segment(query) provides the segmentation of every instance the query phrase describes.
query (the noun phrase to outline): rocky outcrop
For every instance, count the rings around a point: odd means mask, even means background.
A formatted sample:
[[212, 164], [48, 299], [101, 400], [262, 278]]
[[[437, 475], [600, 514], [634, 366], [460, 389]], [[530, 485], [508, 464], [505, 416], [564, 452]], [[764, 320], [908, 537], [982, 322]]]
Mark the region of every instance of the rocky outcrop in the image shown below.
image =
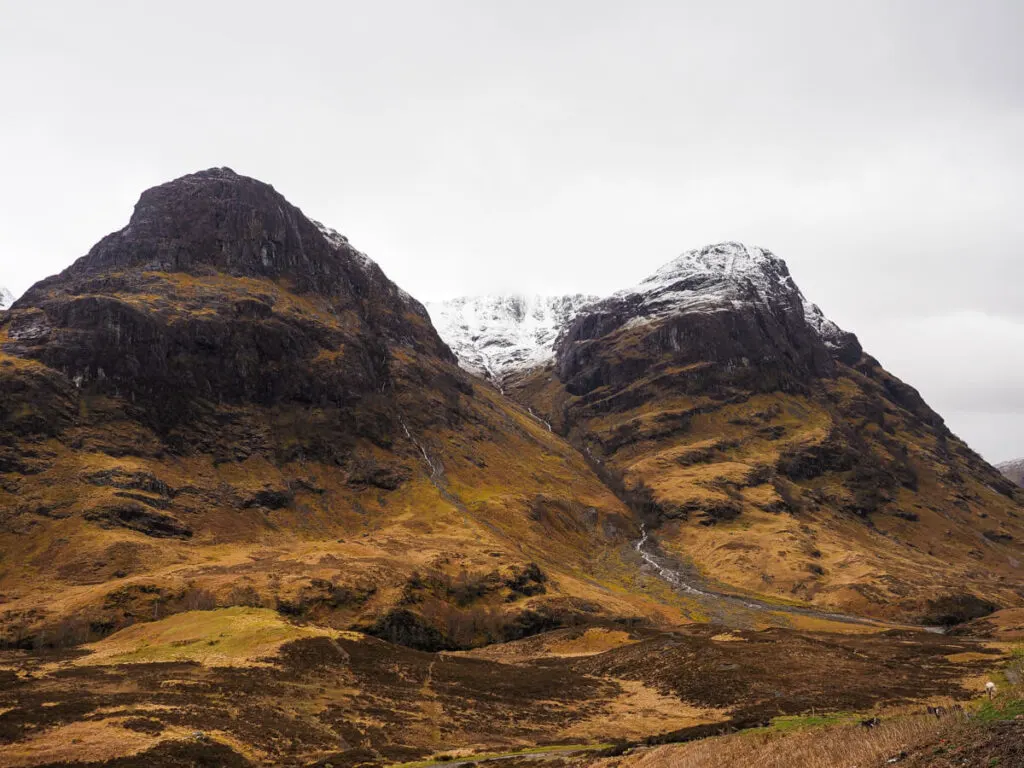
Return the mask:
[[[860, 355], [856, 339], [825, 319], [816, 306], [808, 304], [792, 280], [785, 263], [766, 250], [735, 243], [724, 243], [685, 253], [639, 284], [586, 308], [561, 338], [557, 349], [558, 375], [572, 394], [583, 396], [597, 388], [621, 386], [643, 374], [652, 359], [672, 362], [681, 367], [701, 364], [696, 388], [739, 386], [745, 389], [801, 391], [812, 378], [833, 375], [835, 355]], [[620, 347], [620, 352], [608, 354], [611, 346]]]

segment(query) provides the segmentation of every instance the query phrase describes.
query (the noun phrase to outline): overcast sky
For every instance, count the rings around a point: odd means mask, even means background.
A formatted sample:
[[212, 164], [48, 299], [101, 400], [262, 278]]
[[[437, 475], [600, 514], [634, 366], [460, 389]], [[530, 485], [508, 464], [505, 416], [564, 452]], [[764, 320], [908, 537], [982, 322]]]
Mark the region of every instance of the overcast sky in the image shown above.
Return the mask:
[[764, 246], [785, 258], [804, 293], [861, 340], [888, 369], [917, 387], [957, 433], [992, 461], [1024, 455], [1024, 44], [1024, 4], [1016, 0], [662, 2], [445, 0], [293, 2], [61, 2], [0, 0], [0, 281], [16, 294], [80, 256], [101, 236], [124, 225], [142, 189], [188, 172], [222, 164], [272, 183], [306, 213], [340, 230], [421, 300], [494, 291], [607, 293], [637, 281], [682, 250], [730, 238]]

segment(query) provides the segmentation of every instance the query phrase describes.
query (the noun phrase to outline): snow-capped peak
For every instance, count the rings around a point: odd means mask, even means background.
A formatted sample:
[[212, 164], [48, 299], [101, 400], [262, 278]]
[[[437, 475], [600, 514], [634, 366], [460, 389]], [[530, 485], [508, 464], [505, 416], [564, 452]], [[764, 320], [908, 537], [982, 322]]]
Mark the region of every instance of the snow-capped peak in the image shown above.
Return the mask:
[[3, 286], [0, 286], [0, 310], [5, 310], [11, 306], [15, 300], [14, 295], [7, 289]]
[[807, 301], [792, 279], [785, 261], [767, 249], [735, 242], [723, 242], [684, 252], [634, 287], [615, 294], [615, 298], [632, 298], [638, 312], [635, 322], [645, 322], [670, 314], [732, 310], [746, 304], [788, 303], [794, 299], [802, 306], [804, 319], [829, 347], [836, 347], [846, 333], [825, 316], [817, 306]]
[[768, 250], [735, 242], [726, 242], [684, 252], [632, 288], [618, 292], [614, 297], [642, 296], [642, 308], [647, 316], [683, 310], [704, 310], [726, 309], [738, 302], [757, 300], [763, 301], [774, 295], [797, 291], [785, 263]]
[[500, 387], [505, 376], [541, 364], [553, 356], [555, 343], [560, 332], [570, 324], [583, 307], [595, 301], [596, 297], [577, 294], [562, 296], [495, 295], [475, 297], [463, 297], [437, 302], [429, 302], [425, 305], [439, 334], [457, 356], [463, 368], [493, 381]]

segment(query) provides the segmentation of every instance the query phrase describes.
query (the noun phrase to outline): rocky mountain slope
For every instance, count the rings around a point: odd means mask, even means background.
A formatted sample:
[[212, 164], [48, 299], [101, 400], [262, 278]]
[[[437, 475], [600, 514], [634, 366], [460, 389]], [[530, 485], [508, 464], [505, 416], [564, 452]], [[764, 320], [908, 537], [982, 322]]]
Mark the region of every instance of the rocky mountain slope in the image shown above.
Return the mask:
[[532, 408], [589, 457], [594, 467], [651, 526], [667, 557], [691, 568], [695, 580], [747, 594], [870, 615], [943, 618], [952, 611], [970, 614], [1022, 600], [1022, 495], [947, 429], [914, 389], [893, 377], [862, 349], [855, 336], [840, 329], [800, 293], [783, 261], [767, 250], [725, 242], [683, 254], [634, 287], [583, 307], [569, 324], [553, 334], [558, 340], [549, 359], [528, 372], [517, 366], [496, 369], [509, 395]]
[[1001, 463], [996, 465], [997, 469], [1006, 477], [1018, 485], [1024, 486], [1024, 459], [1018, 459]]
[[215, 168], [146, 191], [125, 228], [108, 236], [65, 271], [34, 286], [0, 321], [0, 551], [19, 554], [0, 569], [0, 640], [18, 646], [71, 642], [201, 603], [278, 606], [340, 626], [358, 626], [419, 647], [467, 647], [555, 625], [586, 610], [618, 616], [656, 616], [673, 610], [612, 586], [637, 577], [636, 523], [630, 511], [601, 483], [577, 452], [520, 408], [459, 369], [419, 302], [404, 293], [342, 236], [309, 220], [269, 185]]

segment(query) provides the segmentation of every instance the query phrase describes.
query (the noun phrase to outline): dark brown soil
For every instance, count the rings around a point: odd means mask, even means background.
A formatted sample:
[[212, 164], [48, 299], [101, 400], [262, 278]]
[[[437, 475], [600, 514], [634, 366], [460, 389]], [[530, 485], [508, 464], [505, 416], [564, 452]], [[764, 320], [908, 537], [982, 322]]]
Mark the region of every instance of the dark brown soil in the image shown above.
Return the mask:
[[715, 642], [708, 639], [717, 632], [713, 626], [699, 625], [574, 662], [573, 669], [588, 674], [638, 680], [699, 705], [730, 708], [735, 718], [758, 719], [815, 710], [862, 711], [881, 703], [905, 702], [938, 695], [971, 696], [950, 683], [952, 677], [965, 674], [965, 666], [952, 663], [944, 657], [967, 650], [998, 655], [969, 642], [961, 647], [958, 640], [938, 635], [897, 631], [874, 635], [799, 634], [783, 629], [732, 632], [744, 642]]
[[139, 754], [109, 761], [97, 762], [65, 762], [48, 764], [39, 768], [130, 768], [138, 768], [142, 766], [149, 768], [249, 768], [252, 764], [236, 752], [225, 745], [213, 742], [189, 741], [162, 742], [151, 749]]
[[[170, 725], [201, 732], [221, 731], [268, 754], [277, 765], [308, 766], [336, 754], [332, 764], [385, 764], [421, 758], [435, 752], [410, 736], [424, 721], [425, 704], [438, 704], [443, 715], [434, 720], [437, 749], [484, 744], [498, 751], [523, 744], [556, 744], [570, 725], [606, 711], [622, 689], [617, 679], [637, 680], [694, 705], [723, 708], [733, 722], [749, 722], [811, 710], [868, 710], [876, 704], [902, 702], [938, 694], [968, 697], [956, 680], [991, 663], [953, 664], [944, 657], [966, 651], [985, 652], [976, 640], [911, 632], [861, 635], [800, 634], [790, 630], [732, 632], [743, 640], [723, 643], [712, 639], [722, 628], [695, 626], [671, 632], [636, 629], [640, 642], [583, 659], [550, 658], [511, 666], [486, 660], [417, 651], [378, 640], [310, 639], [289, 644], [271, 667], [210, 668], [190, 663], [135, 664], [116, 667], [65, 666], [46, 675], [41, 666], [63, 658], [58, 654], [7, 653], [0, 661], [16, 665], [22, 675], [5, 677], [0, 696], [0, 730], [0, 747], [38, 734], [41, 729], [75, 721], [103, 719], [101, 708], [120, 707], [126, 728], [156, 733]], [[243, 759], [212, 742], [197, 740], [195, 744], [163, 744], [138, 765], [244, 765]]]

